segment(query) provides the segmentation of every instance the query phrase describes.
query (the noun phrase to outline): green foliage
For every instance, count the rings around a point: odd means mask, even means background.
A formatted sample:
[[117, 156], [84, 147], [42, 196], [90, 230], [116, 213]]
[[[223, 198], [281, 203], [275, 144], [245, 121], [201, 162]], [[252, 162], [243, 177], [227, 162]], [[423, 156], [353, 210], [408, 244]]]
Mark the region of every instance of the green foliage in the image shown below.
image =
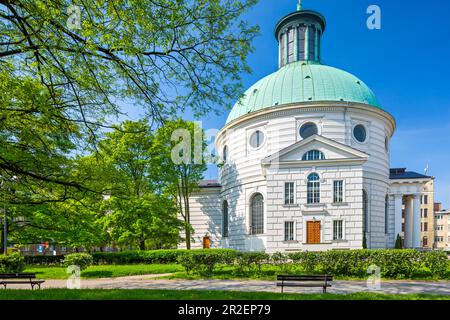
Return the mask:
[[261, 271], [261, 267], [264, 263], [268, 263], [270, 258], [269, 254], [262, 252], [238, 252], [236, 259], [236, 266], [235, 271], [237, 274], [248, 273], [257, 273]]
[[335, 275], [363, 277], [367, 277], [367, 270], [369, 266], [374, 265], [380, 267], [381, 277], [403, 279], [416, 277], [422, 275], [437, 277], [441, 278], [444, 277], [448, 264], [447, 256], [441, 252], [424, 252], [410, 249], [412, 250], [361, 250], [312, 252], [301, 252], [288, 254], [294, 263], [302, 266], [307, 273], [327, 273]]
[[59, 266], [63, 264], [64, 262], [64, 255], [58, 255], [54, 256], [50, 255], [39, 255], [35, 256], [24, 256], [24, 260], [26, 265], [47, 266]]
[[395, 249], [402, 249], [402, 240], [400, 234], [398, 234], [396, 238], [395, 245]]
[[[242, 90], [241, 74], [251, 71], [245, 59], [252, 50], [250, 41], [258, 34], [258, 28], [250, 25], [242, 18], [257, 0], [147, 1], [89, 0], [79, 3], [82, 15], [80, 29], [68, 27], [67, 8], [73, 1], [22, 0], [18, 1], [0, 1], [0, 145], [0, 175], [4, 177], [18, 176], [18, 181], [5, 196], [8, 203], [15, 203], [9, 209], [12, 222], [22, 217], [26, 223], [11, 223], [10, 237], [16, 243], [54, 241], [69, 247], [91, 247], [117, 243], [122, 246], [166, 248], [178, 242], [179, 223], [176, 219], [175, 196], [168, 189], [166, 178], [154, 179], [153, 173], [171, 173], [170, 166], [157, 165], [152, 158], [160, 150], [148, 147], [153, 143], [147, 134], [175, 115], [190, 109], [196, 117], [220, 110], [216, 106], [229, 105], [238, 98]], [[141, 110], [147, 122], [145, 130], [127, 130], [133, 126], [111, 124], [122, 112], [122, 106], [130, 103]], [[114, 214], [107, 218], [102, 208], [102, 196], [107, 193], [112, 195], [109, 205]], [[189, 218], [183, 226], [190, 231]], [[171, 180], [171, 189], [180, 181]], [[94, 152], [99, 146], [105, 154]], [[110, 132], [102, 145], [105, 132]]]
[[177, 262], [183, 266], [188, 274], [192, 272], [204, 276], [211, 276], [216, 268], [219, 264], [227, 264], [233, 261], [237, 255], [236, 256], [236, 251], [229, 249], [224, 249], [220, 250], [188, 250], [184, 251], [177, 257]]
[[156, 132], [153, 149], [157, 151], [161, 172], [158, 172], [159, 177], [165, 185], [164, 192], [172, 196], [176, 201], [178, 210], [184, 220], [184, 226], [186, 245], [187, 250], [191, 248], [191, 240], [193, 231], [190, 222], [190, 215], [189, 196], [198, 189], [198, 181], [203, 178], [203, 174], [207, 168], [205, 159], [208, 155], [204, 154], [204, 150], [207, 146], [204, 131], [195, 123], [179, 119], [167, 122]]
[[271, 255], [270, 259], [271, 263], [276, 266], [283, 272], [287, 273], [291, 270], [292, 266], [292, 264], [287, 253], [277, 252]]
[[20, 273], [24, 270], [25, 266], [24, 259], [18, 252], [15, 252], [9, 255], [0, 255], [0, 273]]
[[93, 259], [92, 255], [85, 253], [75, 253], [67, 255], [66, 254], [64, 261], [64, 265], [67, 267], [73, 265], [77, 266], [82, 270], [86, 269], [88, 267], [93, 264]]

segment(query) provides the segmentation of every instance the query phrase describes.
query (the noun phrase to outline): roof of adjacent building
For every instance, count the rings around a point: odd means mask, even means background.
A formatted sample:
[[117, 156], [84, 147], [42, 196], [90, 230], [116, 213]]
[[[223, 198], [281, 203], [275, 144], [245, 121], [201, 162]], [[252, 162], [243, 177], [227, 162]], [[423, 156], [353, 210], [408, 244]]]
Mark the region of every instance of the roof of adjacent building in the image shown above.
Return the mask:
[[353, 75], [345, 71], [315, 62], [309, 61], [299, 61], [290, 63], [271, 74], [260, 80], [246, 91], [244, 95], [234, 106], [228, 117], [227, 122], [228, 123], [242, 116], [267, 108], [295, 103], [322, 102], [328, 101], [339, 102], [349, 102], [367, 104], [382, 109], [373, 91], [362, 81]]
[[221, 187], [221, 184], [216, 180], [202, 180], [198, 182], [198, 186], [201, 188], [216, 188]]
[[406, 168], [394, 168], [390, 169], [390, 179], [394, 180], [395, 179], [432, 179], [433, 177], [421, 174], [416, 172], [410, 171], [406, 171]]

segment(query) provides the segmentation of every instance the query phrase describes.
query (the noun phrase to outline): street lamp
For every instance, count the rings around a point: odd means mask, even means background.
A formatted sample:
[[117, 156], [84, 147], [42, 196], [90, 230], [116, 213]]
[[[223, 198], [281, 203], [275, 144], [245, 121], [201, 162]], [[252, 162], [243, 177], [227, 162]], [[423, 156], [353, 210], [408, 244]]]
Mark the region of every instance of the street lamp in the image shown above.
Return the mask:
[[[6, 188], [5, 188], [4, 193], [3, 203], [4, 223], [3, 222], [4, 230], [3, 229], [4, 236], [4, 253], [6, 256], [7, 252], [7, 226], [7, 220], [6, 201]], [[14, 176], [8, 179], [6, 179], [2, 176], [0, 176], [0, 178], [2, 181], [0, 186], [2, 187], [7, 187], [6, 186], [6, 182], [11, 182], [16, 180], [17, 178], [18, 177]]]

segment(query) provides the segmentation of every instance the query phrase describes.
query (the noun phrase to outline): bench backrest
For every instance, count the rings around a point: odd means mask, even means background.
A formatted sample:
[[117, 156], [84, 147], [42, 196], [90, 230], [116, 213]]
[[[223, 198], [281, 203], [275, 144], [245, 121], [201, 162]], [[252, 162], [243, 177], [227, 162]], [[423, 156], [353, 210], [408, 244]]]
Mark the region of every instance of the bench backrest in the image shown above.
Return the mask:
[[0, 279], [34, 279], [36, 278], [36, 274], [34, 273], [18, 273], [16, 274], [0, 274]]
[[317, 281], [326, 282], [331, 281], [333, 280], [333, 276], [329, 275], [278, 275], [277, 278], [278, 281]]

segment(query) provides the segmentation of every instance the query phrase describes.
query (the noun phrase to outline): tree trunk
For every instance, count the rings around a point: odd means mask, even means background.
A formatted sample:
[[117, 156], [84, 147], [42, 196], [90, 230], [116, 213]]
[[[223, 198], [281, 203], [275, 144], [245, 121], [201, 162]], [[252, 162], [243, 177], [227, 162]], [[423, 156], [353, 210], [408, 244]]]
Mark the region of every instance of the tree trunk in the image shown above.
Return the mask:
[[186, 243], [186, 249], [189, 250], [191, 249], [191, 234], [190, 227], [187, 223], [185, 227]]
[[145, 240], [140, 240], [140, 250], [145, 250]]

